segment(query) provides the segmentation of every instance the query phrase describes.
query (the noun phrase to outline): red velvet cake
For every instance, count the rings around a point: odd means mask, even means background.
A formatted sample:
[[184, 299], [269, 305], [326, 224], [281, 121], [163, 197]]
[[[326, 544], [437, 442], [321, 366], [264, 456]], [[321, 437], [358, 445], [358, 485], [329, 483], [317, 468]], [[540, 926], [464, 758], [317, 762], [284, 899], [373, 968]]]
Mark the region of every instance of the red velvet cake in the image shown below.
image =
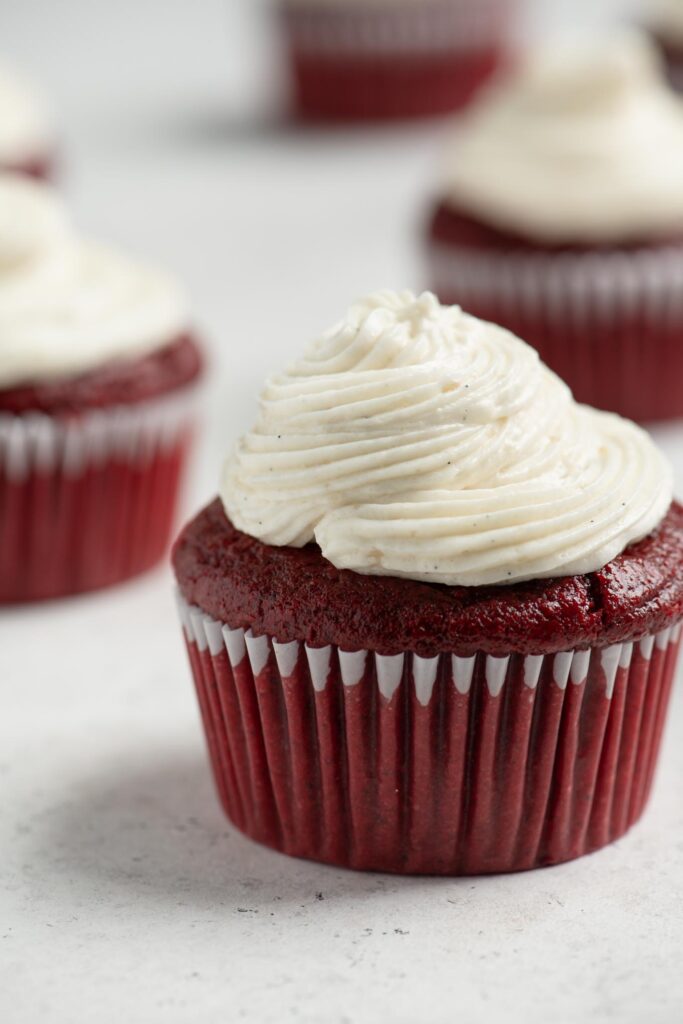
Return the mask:
[[170, 539], [177, 494], [187, 460], [195, 419], [196, 387], [201, 370], [200, 350], [188, 332], [184, 303], [174, 283], [161, 274], [73, 236], [60, 204], [49, 190], [19, 176], [0, 176], [0, 251], [8, 257], [0, 273], [0, 603], [42, 600], [111, 585], [148, 569], [162, 558]]
[[197, 382], [201, 369], [201, 357], [196, 341], [188, 334], [184, 334], [158, 350], [132, 360], [113, 360], [75, 377], [51, 379], [0, 390], [0, 413], [22, 414], [37, 413], [64, 418], [79, 417], [87, 412], [126, 405], [132, 406], [175, 393]]
[[549, 54], [525, 67], [514, 81], [482, 98], [463, 129], [427, 230], [427, 253], [431, 286], [444, 302], [457, 302], [473, 314], [505, 326], [537, 348], [543, 360], [569, 384], [577, 400], [644, 422], [683, 416], [683, 390], [676, 384], [683, 369], [683, 187], [683, 124], [679, 101], [663, 83], [653, 54], [642, 39], [617, 39], [606, 52]]
[[280, 0], [281, 19], [292, 71], [295, 110], [306, 120], [353, 121], [423, 117], [448, 113], [461, 108], [505, 60], [510, 21], [516, 6], [514, 0], [482, 0], [475, 5], [466, 0]]
[[20, 162], [15, 162], [9, 163], [2, 168], [2, 172], [23, 175], [41, 180], [48, 180], [54, 177], [55, 171], [55, 161], [53, 156], [45, 154], [26, 159]]
[[659, 47], [664, 60], [668, 78], [672, 86], [679, 91], [683, 92], [683, 40], [677, 43], [667, 40], [666, 38], [655, 36], [655, 40]]
[[683, 2], [679, 0], [651, 0], [647, 9], [646, 24], [662, 56], [671, 85], [679, 91], [683, 91]]
[[181, 533], [173, 553], [181, 616], [217, 788], [227, 815], [247, 835], [283, 852], [348, 867], [404, 873], [471, 874], [524, 870], [576, 858], [619, 838], [641, 815], [651, 788], [678, 652], [683, 605], [683, 507], [671, 502], [671, 472], [645, 433], [616, 417], [574, 405], [568, 391], [517, 338], [426, 297], [380, 293], [358, 305], [286, 372], [265, 385], [257, 425], [233, 448], [220, 493]]
[[174, 547], [173, 560], [179, 586], [186, 600], [216, 620], [288, 643], [297, 639], [312, 647], [333, 645], [344, 650], [361, 648], [392, 656], [408, 650], [428, 659], [448, 652], [467, 657], [480, 652], [500, 657], [507, 654], [551, 654], [568, 649], [606, 646], [665, 630], [683, 618], [683, 507], [674, 503], [660, 526], [649, 537], [632, 546], [602, 569], [588, 575], [525, 582], [509, 586], [453, 587], [385, 576], [365, 576], [337, 568], [323, 557], [317, 544], [299, 548], [270, 546], [234, 528], [217, 498], [185, 527]]

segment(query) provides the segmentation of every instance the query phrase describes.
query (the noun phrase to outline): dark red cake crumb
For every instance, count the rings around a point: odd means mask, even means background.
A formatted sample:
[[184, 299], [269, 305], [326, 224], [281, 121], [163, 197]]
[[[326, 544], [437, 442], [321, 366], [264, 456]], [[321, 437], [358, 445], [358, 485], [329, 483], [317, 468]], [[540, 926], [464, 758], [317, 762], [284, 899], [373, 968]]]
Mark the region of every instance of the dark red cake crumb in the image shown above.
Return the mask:
[[132, 405], [179, 390], [195, 381], [201, 373], [202, 361], [199, 349], [191, 335], [184, 334], [167, 345], [137, 359], [111, 361], [80, 376], [24, 385], [0, 391], [0, 412], [19, 415], [31, 412], [40, 412], [55, 416], [77, 415], [83, 411], [120, 405]]
[[251, 628], [256, 635], [266, 634], [281, 642], [303, 640], [312, 646], [336, 645], [345, 650], [365, 649], [387, 655], [410, 651], [427, 658], [446, 651], [466, 657], [479, 651], [494, 655], [518, 654], [547, 654], [634, 640], [674, 624], [683, 616], [683, 508], [674, 502], [660, 527], [599, 571], [588, 575], [533, 581], [510, 586], [452, 587], [390, 577], [367, 576], [335, 568], [313, 543], [301, 549], [267, 545], [237, 530], [227, 518], [218, 498], [185, 527], [173, 550], [173, 563], [182, 593], [187, 602], [234, 628]]
[[660, 51], [668, 78], [671, 85], [679, 91], [683, 91], [683, 46], [680, 42], [671, 40], [666, 38], [661, 34], [654, 32], [653, 38]]
[[9, 173], [22, 175], [34, 178], [40, 180], [49, 180], [54, 177], [55, 171], [55, 160], [53, 155], [43, 154], [39, 154], [25, 159], [20, 162], [3, 165], [0, 169], [3, 173]]
[[428, 233], [432, 242], [467, 248], [481, 249], [487, 252], [556, 253], [565, 251], [577, 254], [654, 249], [664, 246], [683, 244], [683, 235], [680, 231], [665, 235], [627, 238], [614, 243], [563, 241], [540, 241], [522, 233], [500, 228], [488, 223], [448, 202], [437, 202], [432, 213]]

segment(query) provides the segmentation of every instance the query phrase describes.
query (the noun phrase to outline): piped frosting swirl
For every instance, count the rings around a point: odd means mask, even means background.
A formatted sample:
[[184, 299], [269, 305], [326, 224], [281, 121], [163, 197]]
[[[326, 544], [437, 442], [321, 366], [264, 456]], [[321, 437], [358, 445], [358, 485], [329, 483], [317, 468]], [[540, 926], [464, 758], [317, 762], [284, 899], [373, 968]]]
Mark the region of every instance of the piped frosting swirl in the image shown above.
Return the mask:
[[175, 282], [168, 276], [102, 246], [82, 239], [74, 233], [62, 204], [49, 188], [15, 175], [0, 175], [0, 388], [80, 374], [113, 359], [139, 357], [174, 340], [187, 327], [185, 299]]
[[301, 359], [265, 385], [255, 428], [237, 443], [225, 466], [221, 495], [228, 516], [239, 529], [269, 544], [302, 546], [314, 539], [333, 565], [367, 574], [389, 575], [447, 584], [471, 586], [584, 573], [598, 569], [661, 522], [672, 499], [672, 475], [667, 463], [644, 431], [619, 417], [575, 404], [567, 387], [541, 363], [535, 351], [507, 331], [464, 314], [459, 307], [442, 307], [432, 294], [380, 292], [351, 307], [345, 319], [311, 345]]
[[660, 234], [667, 235], [683, 230], [683, 103], [666, 84], [656, 51], [646, 38], [633, 32], [615, 36], [611, 41], [591, 46], [545, 47], [542, 52], [528, 58], [514, 78], [493, 86], [475, 103], [463, 121], [444, 175], [444, 198], [495, 226], [545, 242], [616, 242]]

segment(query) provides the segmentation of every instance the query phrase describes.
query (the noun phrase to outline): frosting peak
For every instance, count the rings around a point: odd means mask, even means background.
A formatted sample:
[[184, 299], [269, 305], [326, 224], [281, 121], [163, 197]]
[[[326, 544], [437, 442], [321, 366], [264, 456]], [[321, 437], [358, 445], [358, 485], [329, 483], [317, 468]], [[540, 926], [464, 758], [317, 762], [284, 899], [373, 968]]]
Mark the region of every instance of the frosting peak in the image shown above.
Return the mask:
[[270, 544], [302, 546], [315, 539], [333, 565], [362, 573], [399, 576], [454, 585], [480, 585], [582, 573], [598, 569], [660, 523], [672, 499], [671, 471], [646, 434], [628, 421], [575, 404], [567, 387], [541, 363], [536, 352], [505, 330], [466, 315], [457, 307], [442, 307], [431, 294], [380, 292], [351, 307], [345, 319], [317, 340], [287, 372], [268, 381], [262, 393], [259, 419], [252, 431], [238, 442], [226, 465], [221, 493], [225, 509], [237, 528]]
[[15, 175], [0, 175], [0, 388], [80, 374], [115, 358], [134, 358], [173, 341], [186, 327], [185, 300], [174, 282], [164, 274], [79, 237], [71, 227], [64, 207], [56, 195], [46, 186]]
[[42, 154], [50, 144], [50, 139], [46, 120], [41, 101], [32, 88], [18, 76], [6, 68], [0, 68], [0, 159], [3, 163], [13, 165]]
[[645, 37], [633, 32], [593, 46], [550, 47], [529, 58], [514, 78], [491, 87], [465, 116], [446, 176], [446, 196], [457, 206], [466, 208], [495, 226], [545, 241], [611, 242], [683, 229], [683, 104], [665, 82], [657, 53]]
[[529, 61], [526, 70], [525, 97], [519, 96], [520, 100], [525, 99], [529, 109], [537, 108], [548, 111], [551, 116], [563, 111], [586, 113], [600, 108], [607, 111], [636, 96], [642, 89], [650, 89], [660, 75], [660, 63], [656, 52], [641, 36], [628, 34], [623, 36], [613, 44], [593, 47], [562, 47], [540, 52]]

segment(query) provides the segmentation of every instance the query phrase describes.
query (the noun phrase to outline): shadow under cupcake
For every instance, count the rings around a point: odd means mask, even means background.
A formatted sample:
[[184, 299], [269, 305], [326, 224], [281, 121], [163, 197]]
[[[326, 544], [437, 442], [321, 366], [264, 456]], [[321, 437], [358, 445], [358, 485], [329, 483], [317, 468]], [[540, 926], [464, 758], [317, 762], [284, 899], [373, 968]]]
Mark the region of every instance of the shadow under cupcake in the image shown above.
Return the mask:
[[651, 788], [678, 652], [683, 604], [683, 508], [672, 502], [671, 470], [646, 434], [628, 421], [575, 404], [566, 386], [540, 363], [535, 352], [509, 333], [423, 295], [380, 293], [357, 305], [285, 372], [265, 384], [258, 423], [236, 445], [226, 465], [220, 496], [183, 529], [173, 551], [181, 617], [218, 792], [228, 817], [247, 835], [285, 853], [353, 868], [404, 873], [469, 874], [515, 871], [566, 861], [602, 847], [622, 835], [641, 816]]

